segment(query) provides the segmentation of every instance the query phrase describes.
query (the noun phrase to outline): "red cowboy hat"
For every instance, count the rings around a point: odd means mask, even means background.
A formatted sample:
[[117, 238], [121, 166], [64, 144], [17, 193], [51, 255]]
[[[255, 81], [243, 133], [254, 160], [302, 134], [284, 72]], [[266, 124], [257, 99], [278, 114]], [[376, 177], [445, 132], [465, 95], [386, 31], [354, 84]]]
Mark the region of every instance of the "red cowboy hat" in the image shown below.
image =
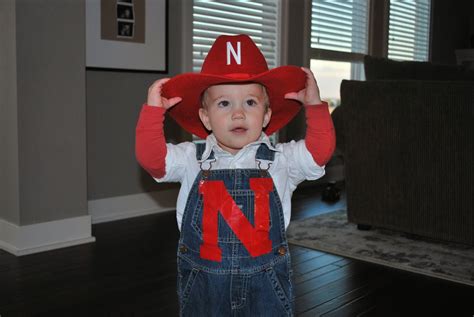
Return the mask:
[[186, 73], [174, 77], [164, 84], [161, 94], [166, 98], [181, 97], [182, 101], [167, 111], [171, 117], [187, 131], [201, 138], [206, 138], [209, 133], [201, 122], [198, 113], [201, 103], [201, 97], [204, 91], [211, 85], [253, 82], [261, 84], [266, 87], [272, 112], [271, 120], [264, 131], [268, 136], [277, 131], [288, 123], [298, 112], [301, 108], [301, 104], [297, 101], [283, 98], [286, 93], [299, 91], [305, 87], [306, 79], [306, 74], [300, 67], [292, 66], [283, 66], [269, 70], [265, 58], [250, 37], [246, 35], [228, 36], [223, 35], [217, 38], [205, 59], [200, 73]]

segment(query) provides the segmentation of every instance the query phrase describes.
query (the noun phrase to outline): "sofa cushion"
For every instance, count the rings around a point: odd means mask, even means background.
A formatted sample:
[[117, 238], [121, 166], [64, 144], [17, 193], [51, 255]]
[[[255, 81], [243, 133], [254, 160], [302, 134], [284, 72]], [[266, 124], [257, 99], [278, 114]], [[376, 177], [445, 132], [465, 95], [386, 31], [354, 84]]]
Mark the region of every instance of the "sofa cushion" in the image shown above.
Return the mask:
[[428, 62], [412, 61], [397, 61], [385, 58], [379, 58], [366, 55], [364, 58], [364, 66], [366, 78], [368, 80], [374, 80], [385, 79], [390, 80], [394, 79], [407, 80], [440, 80], [469, 81], [474, 80], [474, 71], [468, 69], [467, 67], [458, 65], [447, 65]]

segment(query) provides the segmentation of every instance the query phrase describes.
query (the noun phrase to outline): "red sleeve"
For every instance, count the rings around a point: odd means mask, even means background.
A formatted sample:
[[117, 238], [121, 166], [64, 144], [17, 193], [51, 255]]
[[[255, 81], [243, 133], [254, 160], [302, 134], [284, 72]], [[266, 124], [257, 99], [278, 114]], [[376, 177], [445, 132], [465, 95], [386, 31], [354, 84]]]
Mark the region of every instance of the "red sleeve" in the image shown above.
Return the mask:
[[163, 128], [164, 115], [166, 109], [159, 107], [143, 105], [137, 125], [136, 130], [136, 135], [135, 152], [137, 160], [144, 169], [155, 178], [162, 178], [165, 174], [165, 160], [167, 152]]
[[307, 127], [306, 132], [305, 143], [308, 150], [311, 154], [315, 162], [320, 166], [324, 165], [330, 160], [335, 149], [335, 131], [330, 113], [326, 102], [321, 103], [323, 104], [305, 106]]

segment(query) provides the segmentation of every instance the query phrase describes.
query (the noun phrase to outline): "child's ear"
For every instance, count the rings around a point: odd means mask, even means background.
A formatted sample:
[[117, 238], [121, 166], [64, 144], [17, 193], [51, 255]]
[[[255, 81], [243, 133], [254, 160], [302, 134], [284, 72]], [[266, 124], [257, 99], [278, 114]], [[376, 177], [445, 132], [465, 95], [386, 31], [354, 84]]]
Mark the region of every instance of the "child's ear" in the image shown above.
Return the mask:
[[199, 116], [201, 121], [206, 128], [207, 130], [212, 131], [212, 129], [209, 123], [209, 118], [207, 112], [207, 110], [203, 108], [200, 108], [199, 111]]
[[270, 108], [269, 107], [264, 115], [263, 128], [265, 128], [268, 124], [271, 118], [272, 112]]

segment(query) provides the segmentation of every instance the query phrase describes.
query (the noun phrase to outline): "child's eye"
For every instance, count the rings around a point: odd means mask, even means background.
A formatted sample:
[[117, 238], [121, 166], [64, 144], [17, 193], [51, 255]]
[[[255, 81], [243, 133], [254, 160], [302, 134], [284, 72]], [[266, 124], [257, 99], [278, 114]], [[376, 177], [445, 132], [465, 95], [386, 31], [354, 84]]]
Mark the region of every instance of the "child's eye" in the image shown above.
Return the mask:
[[246, 101], [246, 104], [249, 106], [253, 106], [257, 105], [257, 102], [255, 100], [251, 99], [250, 99]]
[[223, 100], [224, 101], [220, 101], [218, 104], [219, 107], [226, 107], [230, 105], [229, 101]]

